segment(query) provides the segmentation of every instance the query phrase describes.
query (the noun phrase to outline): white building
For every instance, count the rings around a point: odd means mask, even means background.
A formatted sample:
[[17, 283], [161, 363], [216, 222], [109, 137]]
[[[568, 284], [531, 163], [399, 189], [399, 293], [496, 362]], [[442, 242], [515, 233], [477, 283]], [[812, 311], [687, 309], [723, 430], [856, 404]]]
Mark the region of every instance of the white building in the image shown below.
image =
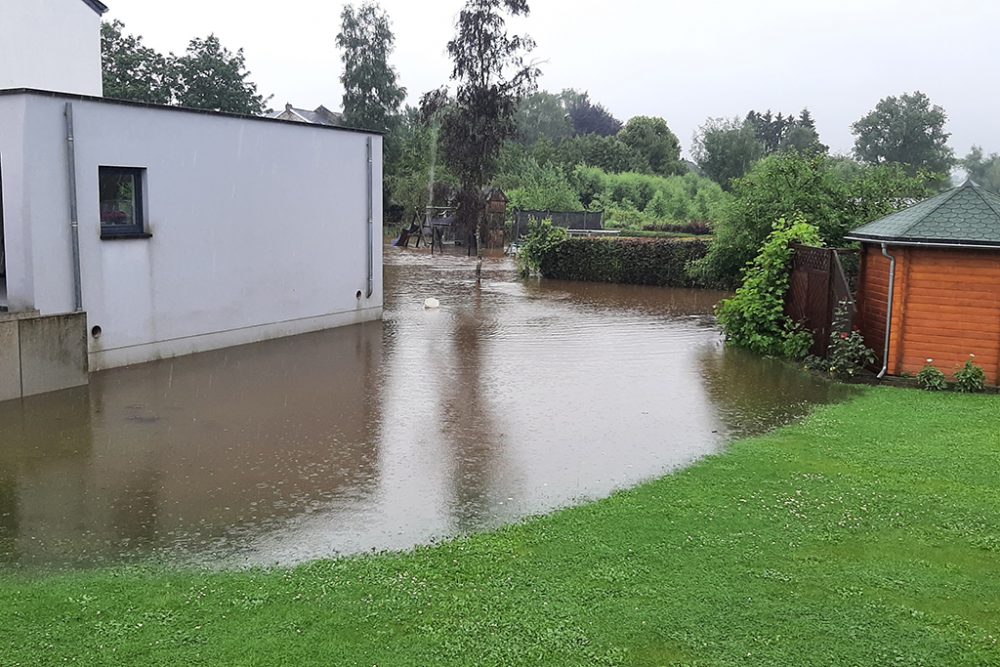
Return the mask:
[[31, 88], [100, 96], [102, 92], [102, 75], [100, 41], [100, 17], [108, 8], [97, 0], [0, 0], [0, 89]]
[[[90, 370], [95, 370], [377, 319], [382, 313], [381, 251], [374, 222], [381, 220], [382, 138], [376, 134], [326, 126], [101, 99], [100, 95], [99, 13], [103, 6], [94, 0], [0, 0], [0, 83], [16, 87], [0, 90], [0, 267], [0, 305], [13, 313], [37, 311], [40, 316], [84, 312]], [[95, 51], [81, 58], [69, 48], [46, 53], [45, 67], [23, 62], [40, 54], [26, 45], [71, 42], [77, 39]], [[8, 35], [21, 35], [17, 50], [9, 45]], [[0, 350], [0, 376], [5, 367]]]

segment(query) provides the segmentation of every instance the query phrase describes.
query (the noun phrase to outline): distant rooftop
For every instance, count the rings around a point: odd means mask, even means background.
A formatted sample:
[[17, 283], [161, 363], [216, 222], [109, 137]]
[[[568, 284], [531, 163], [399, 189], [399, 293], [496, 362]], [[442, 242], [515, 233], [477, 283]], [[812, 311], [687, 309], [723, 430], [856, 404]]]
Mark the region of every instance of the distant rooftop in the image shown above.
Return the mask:
[[957, 245], [1000, 246], [1000, 195], [989, 191], [969, 180], [960, 186], [851, 231], [846, 237], [850, 240], [882, 242], [894, 242], [918, 245]]
[[344, 118], [342, 114], [332, 111], [321, 105], [312, 111], [295, 107], [290, 104], [286, 104], [284, 109], [280, 111], [272, 113], [270, 117], [277, 119], [332, 126], [344, 126]]

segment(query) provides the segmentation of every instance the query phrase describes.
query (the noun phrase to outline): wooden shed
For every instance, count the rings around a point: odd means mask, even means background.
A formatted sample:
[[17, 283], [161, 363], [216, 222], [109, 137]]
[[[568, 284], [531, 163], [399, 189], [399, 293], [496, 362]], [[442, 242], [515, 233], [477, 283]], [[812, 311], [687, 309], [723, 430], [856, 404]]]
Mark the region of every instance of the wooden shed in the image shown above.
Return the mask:
[[878, 354], [882, 375], [916, 374], [929, 359], [949, 376], [974, 353], [976, 363], [984, 369], [989, 383], [996, 385], [1000, 376], [1000, 196], [970, 182], [849, 232], [846, 238], [862, 242], [861, 272], [857, 300], [857, 321], [866, 342]]

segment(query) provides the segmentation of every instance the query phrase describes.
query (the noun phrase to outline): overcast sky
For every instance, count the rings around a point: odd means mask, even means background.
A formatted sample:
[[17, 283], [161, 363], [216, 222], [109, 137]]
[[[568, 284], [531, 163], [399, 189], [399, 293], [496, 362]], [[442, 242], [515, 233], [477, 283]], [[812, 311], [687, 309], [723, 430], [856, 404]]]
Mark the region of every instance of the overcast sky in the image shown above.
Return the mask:
[[[822, 140], [838, 153], [851, 150], [850, 125], [884, 97], [920, 89], [947, 111], [952, 146], [961, 157], [974, 143], [1000, 153], [1000, 55], [995, 34], [1000, 23], [1000, 3], [988, 0], [684, 0], [532, 0], [530, 17], [516, 26], [537, 40], [536, 58], [543, 61], [540, 88], [555, 91], [570, 87], [587, 91], [622, 121], [639, 114], [664, 117], [688, 153], [694, 131], [709, 117], [744, 115], [749, 109], [797, 112], [806, 105], [815, 117]], [[112, 8], [106, 18], [118, 18], [156, 50], [182, 52], [190, 38], [215, 32], [229, 49], [243, 47], [252, 78], [276, 109], [291, 101], [295, 106], [340, 108], [340, 56], [334, 42], [344, 1], [284, 0], [279, 3], [229, 0], [105, 0]], [[451, 70], [445, 51], [462, 0], [381, 0], [392, 21], [398, 45], [391, 59], [413, 104], [421, 93], [446, 83]]]

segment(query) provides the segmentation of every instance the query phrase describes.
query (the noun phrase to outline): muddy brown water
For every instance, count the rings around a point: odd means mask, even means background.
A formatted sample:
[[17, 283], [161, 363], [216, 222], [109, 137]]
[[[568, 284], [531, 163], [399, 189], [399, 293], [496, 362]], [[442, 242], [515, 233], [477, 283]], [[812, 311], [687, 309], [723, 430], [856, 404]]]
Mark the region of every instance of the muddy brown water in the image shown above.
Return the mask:
[[[509, 259], [486, 259], [481, 286], [476, 286], [471, 259], [387, 248], [385, 258], [386, 308], [384, 321], [95, 374], [89, 387], [0, 404], [0, 568], [88, 567], [139, 562], [225, 567], [295, 563], [343, 554], [407, 547], [501, 524], [610, 493], [681, 467], [721, 448], [734, 437], [759, 432], [800, 417], [814, 404], [842, 399], [847, 391], [782, 364], [724, 348], [711, 313], [719, 292], [518, 279]], [[439, 298], [440, 310], [424, 310], [425, 297]]]

